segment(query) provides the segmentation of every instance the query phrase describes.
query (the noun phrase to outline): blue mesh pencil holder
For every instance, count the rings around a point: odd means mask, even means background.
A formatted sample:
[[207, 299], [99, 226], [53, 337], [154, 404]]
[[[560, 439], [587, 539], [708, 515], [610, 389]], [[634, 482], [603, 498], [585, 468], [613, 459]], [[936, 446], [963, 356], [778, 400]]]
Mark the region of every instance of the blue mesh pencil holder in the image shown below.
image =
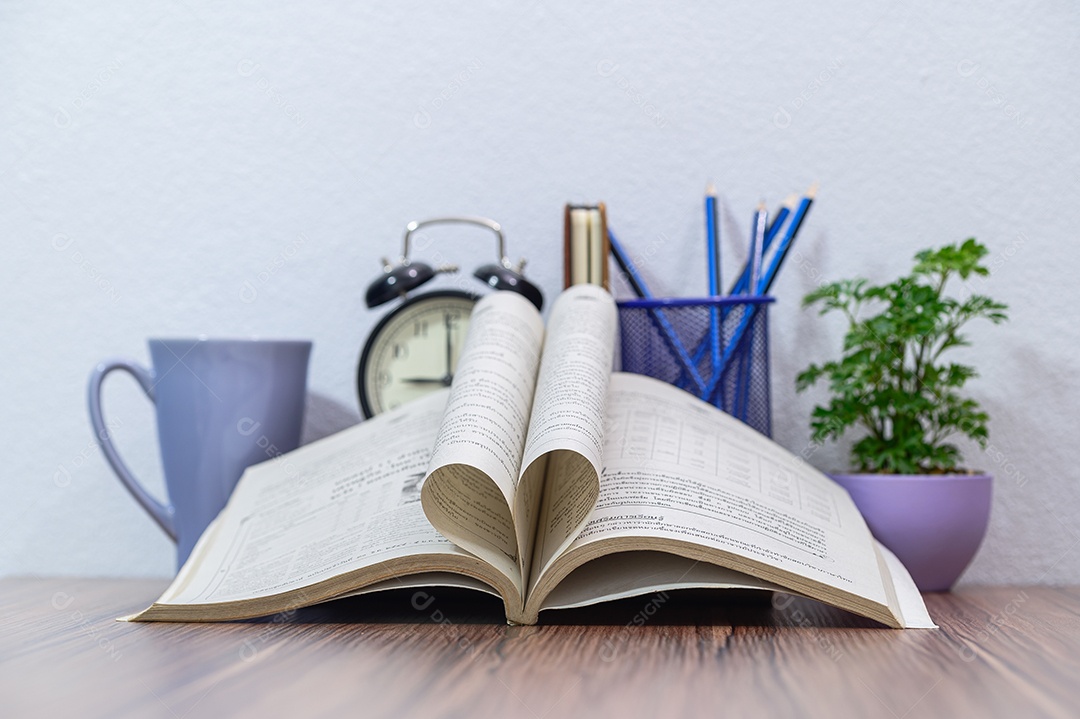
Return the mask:
[[[771, 407], [767, 309], [775, 298], [762, 296], [729, 296], [713, 298], [674, 298], [626, 300], [617, 302], [620, 322], [622, 370], [650, 376], [680, 387], [720, 408], [767, 436], [771, 436]], [[713, 342], [713, 326], [719, 327], [719, 342]]]

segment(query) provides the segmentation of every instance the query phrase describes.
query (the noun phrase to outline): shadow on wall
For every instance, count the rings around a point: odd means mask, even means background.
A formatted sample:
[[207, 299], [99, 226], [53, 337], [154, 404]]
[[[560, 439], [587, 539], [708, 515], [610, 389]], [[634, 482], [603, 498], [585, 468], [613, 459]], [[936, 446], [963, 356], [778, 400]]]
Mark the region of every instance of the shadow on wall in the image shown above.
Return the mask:
[[334, 399], [314, 392], [309, 392], [306, 398], [304, 424], [302, 432], [301, 445], [305, 445], [336, 433], [359, 423], [361, 418], [357, 410], [346, 406]]

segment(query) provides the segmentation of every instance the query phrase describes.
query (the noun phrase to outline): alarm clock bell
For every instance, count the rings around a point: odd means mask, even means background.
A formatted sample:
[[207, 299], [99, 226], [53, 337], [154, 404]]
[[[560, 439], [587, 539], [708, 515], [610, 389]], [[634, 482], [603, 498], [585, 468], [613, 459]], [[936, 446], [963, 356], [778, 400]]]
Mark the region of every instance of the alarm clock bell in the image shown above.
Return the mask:
[[474, 224], [492, 230], [497, 236], [498, 262], [482, 265], [472, 275], [493, 289], [518, 292], [524, 296], [540, 310], [543, 303], [542, 294], [538, 287], [526, 279], [522, 273], [525, 263], [523, 258], [515, 268], [505, 253], [505, 238], [499, 223], [488, 218], [465, 216], [452, 216], [411, 222], [406, 226], [401, 261], [395, 266], [384, 260], [384, 274], [373, 282], [368, 288], [365, 299], [368, 307], [372, 308], [399, 297], [404, 297], [410, 292], [431, 280], [440, 272], [457, 272], [457, 266], [447, 266], [436, 269], [425, 263], [409, 259], [409, 247], [411, 234], [424, 227], [436, 224]]

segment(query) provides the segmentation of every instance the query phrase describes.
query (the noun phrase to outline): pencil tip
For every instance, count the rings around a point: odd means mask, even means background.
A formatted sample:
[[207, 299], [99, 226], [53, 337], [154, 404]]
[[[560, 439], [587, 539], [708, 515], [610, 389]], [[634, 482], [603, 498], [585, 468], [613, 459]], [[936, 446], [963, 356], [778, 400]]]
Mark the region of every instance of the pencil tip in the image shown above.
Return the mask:
[[715, 197], [717, 195], [717, 191], [714, 183], [710, 181], [707, 185], [706, 192], [707, 196]]
[[798, 196], [795, 194], [791, 194], [784, 200], [783, 207], [784, 207], [790, 210], [794, 209], [798, 203]]
[[759, 212], [763, 212], [767, 211], [767, 205], [765, 201], [766, 200], [761, 200], [758, 205], [757, 210]]
[[819, 187], [819, 184], [816, 180], [810, 187], [805, 196], [813, 200], [815, 197]]

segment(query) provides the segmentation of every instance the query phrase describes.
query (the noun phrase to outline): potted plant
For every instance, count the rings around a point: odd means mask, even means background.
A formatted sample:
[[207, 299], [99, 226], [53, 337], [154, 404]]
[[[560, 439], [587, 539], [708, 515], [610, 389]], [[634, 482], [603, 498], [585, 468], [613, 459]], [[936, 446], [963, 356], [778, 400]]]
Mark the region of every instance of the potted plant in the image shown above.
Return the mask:
[[992, 479], [989, 475], [960, 469], [961, 450], [949, 440], [963, 435], [986, 447], [988, 415], [961, 391], [968, 380], [977, 375], [973, 367], [945, 360], [950, 350], [969, 344], [960, 330], [970, 321], [984, 318], [996, 324], [1006, 320], [1006, 306], [978, 293], [962, 299], [945, 293], [951, 279], [990, 274], [982, 260], [989, 251], [973, 238], [959, 243], [916, 253], [913, 271], [890, 283], [876, 286], [863, 279], [843, 280], [819, 287], [804, 298], [804, 306], [819, 305], [821, 315], [839, 311], [848, 322], [840, 359], [811, 365], [796, 378], [797, 390], [802, 391], [824, 379], [832, 395], [827, 405], [814, 407], [811, 423], [813, 441], [836, 440], [852, 429], [862, 434], [850, 449], [856, 473], [831, 475], [848, 490], [875, 536], [905, 564], [919, 588], [925, 591], [947, 591], [969, 564], [984, 537], [989, 517]]

